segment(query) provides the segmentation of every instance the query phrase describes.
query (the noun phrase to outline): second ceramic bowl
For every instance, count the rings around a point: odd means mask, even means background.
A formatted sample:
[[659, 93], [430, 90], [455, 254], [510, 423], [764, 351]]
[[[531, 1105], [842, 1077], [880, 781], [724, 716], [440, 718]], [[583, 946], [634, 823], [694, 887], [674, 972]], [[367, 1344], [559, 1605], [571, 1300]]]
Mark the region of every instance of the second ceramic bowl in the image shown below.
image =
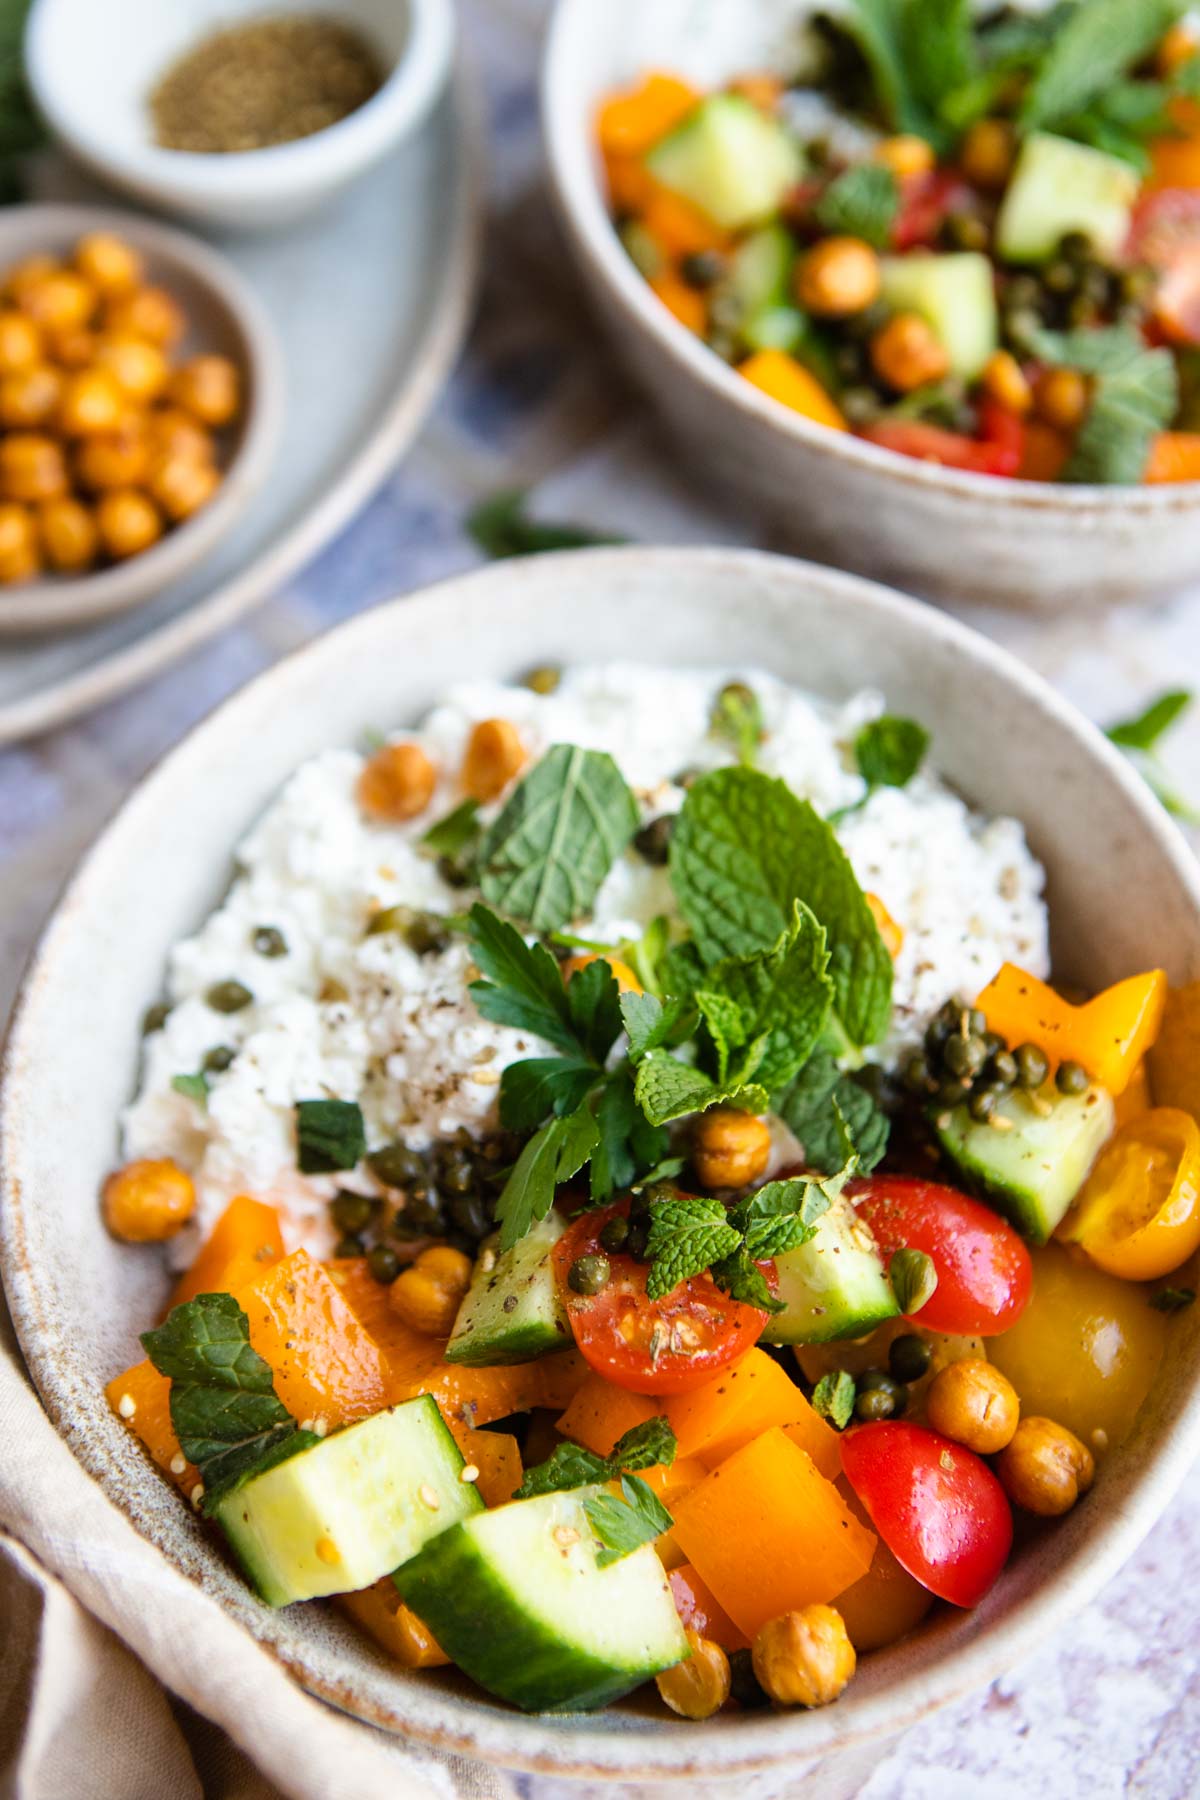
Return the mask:
[[589, 294], [629, 367], [654, 399], [686, 455], [788, 544], [835, 564], [891, 580], [932, 597], [1054, 612], [1092, 612], [1104, 605], [1152, 599], [1200, 574], [1200, 484], [1152, 488], [1073, 487], [994, 479], [922, 463], [814, 424], [755, 390], [667, 312], [625, 254], [608, 216], [593, 128], [600, 99], [653, 69], [674, 71], [704, 88], [756, 69], [787, 66], [788, 43], [811, 0], [609, 0], [558, 0], [543, 70], [543, 120], [554, 198]]

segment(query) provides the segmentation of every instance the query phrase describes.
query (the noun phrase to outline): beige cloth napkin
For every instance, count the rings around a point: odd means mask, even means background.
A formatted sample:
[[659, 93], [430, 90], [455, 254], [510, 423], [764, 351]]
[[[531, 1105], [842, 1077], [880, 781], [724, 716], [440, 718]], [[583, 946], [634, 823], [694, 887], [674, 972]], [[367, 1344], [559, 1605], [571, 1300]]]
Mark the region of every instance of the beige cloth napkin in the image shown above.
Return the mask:
[[517, 1784], [501, 1772], [411, 1747], [338, 1713], [305, 1694], [250, 1636], [138, 1534], [84, 1471], [50, 1425], [24, 1373], [6, 1312], [0, 1300], [0, 1795], [5, 1800], [268, 1800], [282, 1793], [296, 1800], [515, 1800]]

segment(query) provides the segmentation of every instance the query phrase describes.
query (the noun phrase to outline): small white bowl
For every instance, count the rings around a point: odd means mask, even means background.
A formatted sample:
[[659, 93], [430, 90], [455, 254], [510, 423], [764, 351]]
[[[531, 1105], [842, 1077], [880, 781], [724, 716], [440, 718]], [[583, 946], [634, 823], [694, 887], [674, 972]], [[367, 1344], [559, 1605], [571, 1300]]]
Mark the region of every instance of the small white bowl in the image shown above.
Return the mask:
[[[1013, 1665], [1098, 1591], [1166, 1507], [1200, 1448], [1200, 1307], [1178, 1316], [1169, 1353], [1131, 1439], [1103, 1460], [1087, 1502], [1022, 1543], [995, 1589], [974, 1613], [942, 1609], [923, 1630], [869, 1658], [838, 1705], [809, 1712], [737, 1712], [692, 1725], [668, 1717], [646, 1693], [598, 1715], [520, 1716], [446, 1670], [405, 1673], [335, 1612], [307, 1605], [272, 1611], [259, 1603], [109, 1408], [101, 1384], [139, 1357], [137, 1329], [157, 1316], [170, 1287], [160, 1254], [114, 1243], [101, 1224], [98, 1188], [117, 1156], [118, 1115], [137, 1082], [141, 1013], [158, 996], [171, 944], [195, 930], [219, 899], [237, 842], [296, 766], [323, 749], [418, 720], [454, 681], [515, 678], [535, 664], [637, 658], [661, 666], [757, 666], [837, 700], [869, 685], [932, 729], [935, 765], [984, 811], [1020, 816], [1048, 873], [1055, 964], [1063, 979], [1100, 987], [1138, 968], [1161, 964], [1175, 984], [1200, 978], [1200, 870], [1178, 831], [1116, 749], [1016, 659], [948, 617], [853, 578], [784, 558], [734, 551], [617, 549], [506, 562], [364, 613], [269, 670], [192, 732], [132, 794], [69, 885], [26, 976], [8, 1039], [0, 1104], [0, 1255], [10, 1308], [31, 1373], [58, 1428], [107, 1494], [174, 1565], [192, 1577], [309, 1688], [343, 1710], [412, 1739], [510, 1766], [613, 1781], [677, 1781], [696, 1794], [710, 1781], [834, 1754], [898, 1732]], [[822, 1763], [821, 1793], [832, 1793], [832, 1763]]]
[[1200, 573], [1200, 484], [1120, 488], [1036, 483], [969, 475], [905, 457], [813, 423], [756, 390], [670, 315], [627, 257], [609, 219], [594, 132], [600, 99], [650, 70], [670, 70], [706, 89], [751, 70], [788, 66], [788, 47], [812, 0], [558, 0], [543, 67], [543, 121], [553, 193], [587, 290], [619, 350], [698, 470], [708, 471], [783, 543], [833, 563], [896, 582], [931, 597], [1056, 612], [1091, 612], [1104, 605], [1155, 599]]
[[293, 143], [251, 152], [212, 155], [162, 149], [154, 142], [147, 98], [161, 75], [212, 31], [276, 10], [263, 0], [35, 0], [25, 39], [26, 70], [35, 103], [64, 147], [97, 177], [155, 208], [210, 226], [250, 230], [289, 223], [326, 200], [415, 131], [437, 100], [452, 65], [455, 31], [452, 0], [339, 0], [335, 8], [320, 0], [290, 0], [285, 11], [330, 14], [361, 32], [389, 72], [381, 88], [366, 104], [337, 124]]

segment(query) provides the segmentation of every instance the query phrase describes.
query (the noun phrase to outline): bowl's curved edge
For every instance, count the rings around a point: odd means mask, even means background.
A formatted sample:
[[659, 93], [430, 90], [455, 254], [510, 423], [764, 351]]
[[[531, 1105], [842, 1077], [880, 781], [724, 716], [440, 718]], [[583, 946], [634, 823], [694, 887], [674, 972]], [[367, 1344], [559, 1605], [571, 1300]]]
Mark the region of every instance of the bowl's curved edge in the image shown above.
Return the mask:
[[[1034, 1595], [1001, 1628], [988, 1627], [940, 1673], [935, 1692], [921, 1671], [902, 1678], [848, 1716], [835, 1709], [693, 1727], [686, 1744], [678, 1732], [600, 1732], [590, 1725], [521, 1715], [425, 1686], [419, 1718], [404, 1707], [402, 1682], [396, 1707], [364, 1706], [362, 1698], [279, 1647], [269, 1614], [250, 1597], [230, 1608], [240, 1624], [311, 1692], [343, 1711], [418, 1742], [530, 1771], [614, 1779], [687, 1779], [754, 1772], [797, 1756], [812, 1760], [887, 1737], [985, 1684], [1028, 1655], [1092, 1598], [1136, 1548], [1177, 1491], [1200, 1448], [1200, 1385], [1196, 1386], [1178, 1429], [1151, 1454], [1152, 1478], [1134, 1500], [1116, 1509], [1100, 1552], [1078, 1557], [1049, 1596]], [[197, 1579], [201, 1571], [166, 1545], [151, 1521], [138, 1514], [136, 1490], [158, 1480], [131, 1439], [117, 1466], [76, 1429], [48, 1364], [64, 1339], [35, 1280], [24, 1214], [19, 1094], [25, 1030], [59, 937], [88, 906], [90, 875], [108, 834], [105, 828], [72, 876], [30, 959], [12, 1014], [0, 1062], [0, 1268], [19, 1339], [50, 1417], [83, 1466], [164, 1555]], [[1053, 717], [1091, 756], [1099, 758], [1133, 805], [1200, 916], [1200, 872], [1181, 835], [1119, 752], [1024, 664], [969, 628], [923, 604], [861, 578], [761, 552], [720, 549], [606, 549], [539, 557], [524, 564], [522, 581], [557, 589], [579, 557], [615, 581], [632, 562], [657, 564], [681, 580], [696, 566], [723, 567], [748, 579], [764, 570], [883, 614], [920, 615], [923, 629], [985, 662]], [[330, 637], [348, 637], [395, 609], [428, 614], [431, 628], [444, 601], [454, 591], [493, 586], [507, 571], [501, 564], [445, 580], [415, 597], [401, 597], [348, 621], [327, 637], [303, 647], [225, 701], [134, 787], [117, 816], [151, 803], [159, 770], [180, 751], [221, 732], [226, 714], [287, 667], [319, 660]], [[798, 1718], [806, 1741], [796, 1744]]]

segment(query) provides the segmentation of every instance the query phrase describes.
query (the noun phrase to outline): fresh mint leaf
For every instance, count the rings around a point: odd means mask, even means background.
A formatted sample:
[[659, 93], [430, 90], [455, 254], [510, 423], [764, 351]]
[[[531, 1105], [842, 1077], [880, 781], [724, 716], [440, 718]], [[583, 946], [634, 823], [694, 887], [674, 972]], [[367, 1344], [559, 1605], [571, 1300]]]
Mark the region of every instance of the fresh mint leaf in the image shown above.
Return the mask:
[[899, 0], [906, 80], [922, 105], [939, 121], [946, 119], [948, 107], [975, 79], [979, 70], [970, 0]]
[[652, 919], [640, 938], [626, 946], [625, 959], [633, 969], [646, 993], [661, 996], [666, 992], [663, 979], [663, 965], [669, 946], [670, 928], [668, 918], [663, 914]]
[[656, 1415], [649, 1420], [630, 1429], [618, 1439], [608, 1458], [609, 1468], [614, 1475], [621, 1472], [632, 1472], [656, 1466], [669, 1466], [674, 1462], [677, 1451], [677, 1440], [668, 1419], [663, 1415]]
[[482, 1015], [492, 1022], [525, 1030], [572, 1056], [584, 1055], [571, 1015], [571, 1010], [559, 965], [542, 944], [528, 945], [516, 928], [477, 902], [469, 914], [468, 935], [475, 963], [486, 978], [472, 983], [470, 990]]
[[1195, 695], [1189, 690], [1172, 690], [1159, 695], [1141, 714], [1111, 726], [1106, 734], [1113, 743], [1122, 748], [1148, 752], [1156, 748], [1160, 740], [1192, 705]]
[[765, 1278], [748, 1251], [744, 1247], [713, 1265], [710, 1272], [716, 1285], [733, 1299], [769, 1314], [777, 1314], [787, 1309], [784, 1303], [772, 1294]]
[[207, 1101], [209, 1090], [207, 1075], [201, 1071], [194, 1074], [178, 1074], [172, 1077], [170, 1084], [173, 1090], [193, 1102], [203, 1110], [207, 1109]]
[[496, 1215], [500, 1228], [499, 1250], [509, 1249], [551, 1210], [557, 1188], [576, 1174], [588, 1161], [600, 1140], [595, 1119], [586, 1105], [564, 1118], [555, 1118], [539, 1130], [525, 1146], [512, 1169], [497, 1203]]
[[773, 1258], [810, 1241], [815, 1234], [817, 1221], [830, 1209], [831, 1197], [820, 1182], [795, 1178], [767, 1183], [734, 1209], [731, 1220], [744, 1234], [746, 1253], [755, 1261]]
[[930, 734], [916, 721], [899, 716], [885, 714], [864, 726], [854, 740], [854, 752], [859, 771], [869, 788], [889, 787], [904, 788], [918, 771], [930, 744]]
[[486, 831], [480, 851], [479, 882], [486, 901], [541, 931], [554, 930], [587, 913], [602, 883], [639, 826], [637, 805], [618, 767], [608, 754], [576, 746], [552, 746], [516, 787], [500, 814]]
[[478, 800], [466, 799], [426, 831], [419, 841], [421, 849], [429, 856], [448, 860], [463, 878], [469, 879], [473, 871], [473, 860], [484, 830], [478, 817], [480, 807]]
[[637, 1062], [650, 1051], [677, 1041], [676, 1033], [695, 1010], [687, 1001], [673, 998], [661, 999], [651, 994], [624, 993], [620, 997], [620, 1012], [629, 1042], [630, 1059]]
[[[788, 929], [771, 950], [749, 957], [728, 958], [711, 967], [695, 997], [719, 1050], [720, 1081], [749, 1080], [771, 1089], [787, 1085], [804, 1066], [826, 1027], [835, 992], [828, 970], [827, 934], [807, 906], [795, 901]], [[752, 1052], [742, 1061], [739, 1053]]]
[[1096, 98], [1105, 94], [1116, 80], [1147, 57], [1185, 8], [1180, 0], [1086, 0], [1070, 12], [1052, 42], [1021, 107], [1020, 122], [1026, 130], [1044, 129], [1085, 110]]
[[365, 1127], [361, 1109], [357, 1103], [330, 1098], [296, 1101], [294, 1109], [297, 1149], [297, 1167], [304, 1174], [326, 1173], [354, 1169], [366, 1153]]
[[754, 767], [757, 749], [764, 735], [764, 723], [760, 700], [753, 689], [743, 682], [734, 681], [721, 689], [714, 704], [710, 719], [710, 732], [713, 737], [728, 744], [736, 751], [740, 763], [747, 767]]
[[903, 15], [911, 0], [853, 0], [852, 6], [840, 22], [857, 43], [869, 66], [881, 112], [888, 124], [900, 131], [928, 137], [932, 142], [937, 136], [936, 123], [911, 87], [906, 66], [907, 46], [904, 40]]
[[203, 1294], [171, 1311], [162, 1325], [141, 1335], [141, 1342], [156, 1370], [170, 1380], [169, 1406], [172, 1424], [184, 1456], [198, 1467], [204, 1486], [204, 1510], [210, 1513], [221, 1499], [241, 1483], [320, 1441], [315, 1434], [301, 1430], [275, 1393], [271, 1368], [250, 1344], [247, 1315], [230, 1294]]
[[814, 1410], [838, 1430], [844, 1430], [852, 1417], [856, 1394], [856, 1381], [845, 1369], [829, 1372], [820, 1378], [814, 1388], [811, 1401]]
[[861, 1171], [868, 1174], [884, 1157], [891, 1123], [864, 1087], [840, 1071], [834, 1055], [821, 1050], [813, 1056], [789, 1089], [774, 1098], [773, 1108], [803, 1145], [809, 1165], [832, 1176], [844, 1166], [846, 1132]]
[[493, 560], [571, 549], [619, 544], [628, 540], [614, 535], [600, 533], [589, 527], [571, 523], [546, 523], [530, 519], [527, 509], [527, 495], [524, 490], [514, 489], [500, 492], [477, 505], [467, 517], [467, 531], [478, 546]]
[[1039, 360], [1058, 366], [1071, 368], [1088, 375], [1101, 375], [1121, 372], [1145, 353], [1145, 344], [1140, 334], [1127, 324], [1062, 331], [1039, 328], [1030, 334], [1030, 348]]
[[1170, 425], [1178, 406], [1178, 376], [1172, 352], [1166, 349], [1146, 349], [1123, 368], [1097, 377], [1087, 416], [1077, 434], [1071, 456], [1062, 474], [1062, 480], [1076, 484], [1135, 485], [1142, 481], [1155, 436]]
[[505, 1129], [520, 1133], [534, 1131], [551, 1114], [560, 1117], [576, 1112], [598, 1080], [598, 1071], [594, 1063], [573, 1058], [527, 1058], [509, 1065], [502, 1071], [499, 1095], [500, 1120]]
[[514, 1498], [527, 1498], [620, 1478], [621, 1474], [656, 1466], [668, 1466], [674, 1461], [677, 1447], [675, 1435], [665, 1416], [659, 1415], [631, 1429], [619, 1438], [608, 1456], [603, 1456], [570, 1442], [558, 1444], [549, 1458], [527, 1470]]
[[900, 202], [899, 184], [891, 170], [881, 163], [863, 163], [851, 167], [836, 177], [824, 191], [814, 209], [817, 221], [828, 232], [861, 238], [880, 251], [888, 246]]
[[623, 1027], [619, 987], [608, 960], [598, 959], [571, 974], [566, 989], [569, 1013], [578, 1041], [585, 1053], [598, 1067], [602, 1066]]
[[597, 1566], [604, 1569], [669, 1530], [674, 1522], [672, 1516], [638, 1475], [623, 1475], [621, 1479], [622, 1499], [603, 1491], [584, 1501], [584, 1510], [593, 1531], [603, 1547], [597, 1554]]
[[654, 1049], [643, 1058], [637, 1070], [635, 1089], [637, 1102], [651, 1125], [662, 1125], [691, 1113], [704, 1111], [717, 1104], [730, 1104], [755, 1113], [765, 1111], [769, 1097], [765, 1088], [747, 1079], [735, 1081], [726, 1086], [713, 1081], [700, 1070], [677, 1059], [664, 1050]]
[[645, 1292], [650, 1300], [661, 1298], [685, 1281], [735, 1253], [741, 1246], [741, 1233], [729, 1221], [727, 1212], [720, 1200], [700, 1198], [658, 1200], [650, 1203], [646, 1252], [651, 1261]]
[[727, 768], [701, 776], [689, 791], [674, 831], [670, 854], [670, 873], [679, 905], [705, 964], [769, 952], [791, 928], [797, 901], [806, 904], [826, 933], [836, 1008], [846, 1035], [855, 1046], [874, 1042], [885, 1034], [891, 1013], [892, 962], [853, 870], [828, 823], [779, 781], [752, 770]]

